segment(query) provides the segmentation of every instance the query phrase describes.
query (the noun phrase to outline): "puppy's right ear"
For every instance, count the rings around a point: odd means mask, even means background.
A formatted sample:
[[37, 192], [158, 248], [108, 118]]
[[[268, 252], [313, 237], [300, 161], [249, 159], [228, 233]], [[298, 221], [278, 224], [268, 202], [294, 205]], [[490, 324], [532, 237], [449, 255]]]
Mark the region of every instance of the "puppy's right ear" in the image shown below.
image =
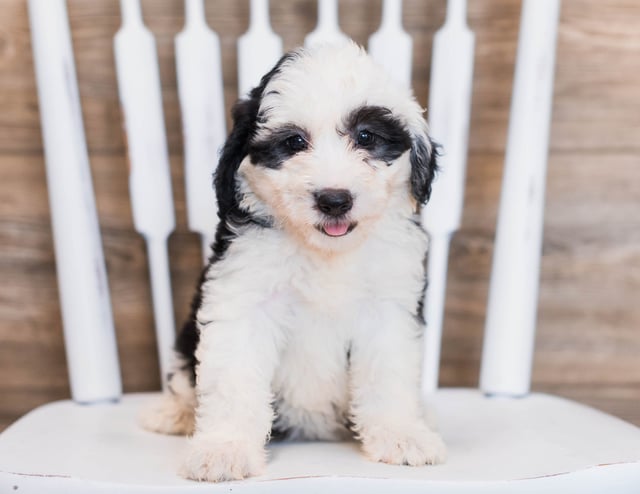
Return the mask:
[[[218, 206], [218, 217], [222, 220], [238, 206], [236, 177], [239, 166], [248, 153], [249, 143], [255, 132], [257, 116], [261, 99], [257, 96], [244, 100], [239, 100], [232, 108], [233, 128], [223, 148], [215, 174], [214, 182]], [[251, 93], [253, 97], [256, 90]]]
[[294, 51], [284, 54], [273, 68], [263, 76], [258, 86], [251, 90], [247, 99], [241, 99], [234, 106], [232, 110], [233, 128], [223, 148], [215, 174], [214, 183], [218, 204], [218, 214], [220, 219], [224, 221], [230, 213], [239, 207], [237, 195], [238, 189], [236, 177], [239, 166], [249, 152], [249, 144], [256, 131], [259, 109], [265, 88], [272, 78], [280, 72], [285, 64], [300, 56], [298, 52]]

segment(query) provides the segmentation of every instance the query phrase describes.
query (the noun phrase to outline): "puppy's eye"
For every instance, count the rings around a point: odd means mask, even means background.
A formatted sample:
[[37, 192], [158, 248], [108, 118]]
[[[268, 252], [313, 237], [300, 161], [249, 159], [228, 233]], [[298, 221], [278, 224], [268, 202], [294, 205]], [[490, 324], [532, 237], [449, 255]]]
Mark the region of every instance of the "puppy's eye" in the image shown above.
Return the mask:
[[301, 135], [297, 134], [287, 138], [285, 141], [286, 146], [293, 152], [299, 152], [307, 149], [307, 142]]
[[356, 138], [356, 142], [358, 146], [363, 147], [369, 147], [374, 144], [376, 140], [376, 136], [368, 130], [364, 129], [359, 131]]

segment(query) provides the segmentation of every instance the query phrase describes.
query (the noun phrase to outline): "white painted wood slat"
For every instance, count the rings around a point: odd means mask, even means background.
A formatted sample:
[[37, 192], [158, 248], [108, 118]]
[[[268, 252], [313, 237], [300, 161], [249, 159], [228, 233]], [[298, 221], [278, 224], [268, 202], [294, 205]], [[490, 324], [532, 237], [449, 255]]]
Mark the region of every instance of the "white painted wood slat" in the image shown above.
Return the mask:
[[219, 36], [206, 25], [203, 0], [185, 0], [186, 16], [185, 28], [177, 36], [175, 41], [177, 78], [183, 129], [186, 200], [189, 229], [200, 234], [202, 241], [203, 260], [205, 264], [209, 258], [218, 220], [216, 199], [212, 184], [219, 151], [224, 143], [226, 132], [222, 71]]
[[368, 48], [370, 54], [374, 60], [385, 68], [393, 78], [407, 87], [411, 87], [413, 43], [411, 37], [402, 27], [402, 0], [384, 0], [382, 12], [382, 19], [380, 27], [369, 39]]
[[28, 6], [44, 146], [48, 188], [66, 352], [72, 396], [78, 402], [85, 403], [119, 399], [122, 389], [108, 284], [85, 139], [67, 12], [64, 0], [29, 0]]
[[545, 185], [551, 115], [557, 30], [560, 0], [524, 0], [522, 12], [505, 162], [488, 303], [480, 382], [481, 389], [488, 394], [519, 396], [529, 392], [534, 345], [542, 238]]
[[338, 0], [318, 0], [318, 21], [315, 30], [310, 33], [305, 37], [304, 44], [307, 48], [322, 44], [335, 44], [347, 42], [349, 39], [344, 33], [340, 31], [338, 19]]
[[463, 206], [474, 58], [474, 35], [466, 25], [466, 0], [448, 0], [445, 24], [436, 34], [434, 39], [428, 112], [428, 117], [431, 133], [436, 142], [442, 146], [439, 161], [440, 171], [434, 182], [430, 201], [423, 210], [422, 219], [430, 238], [430, 245], [428, 257], [428, 285], [424, 306], [426, 323], [425, 336], [425, 356], [423, 372], [423, 390], [430, 393], [437, 388], [438, 382], [442, 330], [445, 302], [449, 245], [451, 237], [460, 226]]
[[143, 235], [147, 243], [157, 343], [163, 386], [169, 370], [175, 334], [175, 329], [167, 247], [167, 239], [175, 227], [175, 220], [169, 163], [162, 105], [161, 90], [155, 42], [151, 32], [144, 26], [139, 0], [121, 0], [122, 25], [114, 40], [118, 87], [127, 138], [129, 162], [129, 186], [135, 230]]
[[238, 75], [239, 97], [244, 97], [254, 87], [258, 85], [263, 75], [267, 73], [276, 63], [281, 56], [283, 51], [281, 38], [272, 31], [269, 22], [269, 0], [250, 0], [250, 23], [249, 30], [238, 39]]

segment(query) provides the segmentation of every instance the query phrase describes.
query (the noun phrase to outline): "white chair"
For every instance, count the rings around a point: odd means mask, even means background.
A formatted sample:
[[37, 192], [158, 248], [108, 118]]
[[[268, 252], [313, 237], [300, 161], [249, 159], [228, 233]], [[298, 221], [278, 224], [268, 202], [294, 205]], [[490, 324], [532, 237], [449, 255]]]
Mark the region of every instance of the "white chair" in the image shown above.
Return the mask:
[[[155, 393], [121, 395], [108, 299], [104, 299], [105, 278], [102, 259], [76, 255], [65, 261], [58, 252], [58, 265], [73, 401], [52, 402], [29, 413], [0, 434], [0, 492], [36, 493], [143, 492], [181, 493], [186, 492], [338, 492], [541, 493], [640, 493], [640, 429], [596, 410], [560, 398], [529, 392], [532, 350], [546, 147], [549, 121], [557, 0], [524, 0], [502, 202], [512, 211], [521, 185], [538, 186], [532, 203], [518, 206], [515, 219], [501, 212], [492, 280], [492, 298], [509, 295], [512, 310], [497, 311], [495, 302], [490, 301], [480, 389], [431, 389], [438, 378], [432, 366], [425, 373], [425, 395], [436, 414], [440, 430], [450, 451], [445, 465], [418, 467], [393, 466], [366, 461], [355, 443], [300, 442], [271, 444], [269, 465], [265, 475], [239, 482], [210, 484], [187, 481], [175, 475], [185, 446], [185, 438], [147, 433], [136, 424], [136, 414]], [[74, 176], [88, 172], [69, 37], [63, 0], [29, 0], [38, 78], [46, 71], [47, 87], [39, 86], [48, 168], [59, 162], [75, 164], [84, 173], [65, 168], [64, 194], [51, 194], [55, 231], [73, 203], [74, 193], [85, 200], [83, 211], [74, 213], [80, 239], [91, 238], [81, 248], [102, 256], [90, 185]], [[170, 207], [155, 236], [157, 223], [142, 229], [149, 242], [154, 282], [166, 287], [163, 245], [165, 231], [170, 231], [173, 212]], [[135, 136], [127, 120], [130, 146], [151, 146], [160, 155], [160, 166], [148, 172], [162, 183], [164, 142], [153, 141], [154, 128]], [[516, 247], [521, 235], [516, 228], [526, 213], [529, 229], [539, 233], [527, 239], [532, 251]], [[444, 237], [445, 258], [438, 269], [446, 262], [446, 240], [455, 228], [456, 218], [443, 227], [429, 230]], [[528, 138], [537, 139], [539, 154], [522, 161]], [[456, 135], [432, 122], [445, 146], [456, 140]], [[89, 302], [82, 308], [66, 303], [75, 289]], [[81, 318], [101, 315], [103, 324], [88, 330]], [[66, 231], [55, 238], [57, 251], [74, 232]], [[458, 124], [468, 121], [468, 107], [455, 111]], [[187, 142], [192, 161], [203, 149]], [[188, 0], [193, 15], [197, 15], [199, 0]], [[464, 10], [462, 0], [453, 0], [450, 8]], [[61, 187], [50, 172], [49, 189]], [[55, 140], [48, 136], [62, 125], [63, 130]], [[431, 335], [426, 343], [439, 343], [439, 334]], [[121, 0], [125, 10], [138, 0]], [[189, 113], [188, 104], [183, 101], [183, 122]], [[529, 263], [509, 253], [515, 248]], [[426, 353], [437, 356], [439, 351], [431, 346]], [[457, 125], [458, 132], [466, 136], [466, 127]], [[133, 110], [123, 96], [125, 112]], [[532, 77], [530, 67], [543, 68]], [[190, 128], [190, 136], [206, 130]], [[83, 263], [96, 269], [82, 272]], [[520, 122], [527, 122], [526, 132], [521, 131]], [[163, 288], [153, 292], [161, 300]], [[441, 302], [430, 310], [442, 311]], [[179, 84], [190, 84], [183, 76]], [[131, 166], [142, 166], [134, 159]]]

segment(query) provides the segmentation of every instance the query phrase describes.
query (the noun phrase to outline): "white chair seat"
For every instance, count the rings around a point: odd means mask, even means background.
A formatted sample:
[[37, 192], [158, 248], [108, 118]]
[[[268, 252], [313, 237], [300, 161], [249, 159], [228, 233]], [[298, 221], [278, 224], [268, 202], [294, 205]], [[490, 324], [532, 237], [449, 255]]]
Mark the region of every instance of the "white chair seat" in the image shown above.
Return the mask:
[[437, 413], [440, 429], [449, 447], [449, 459], [445, 465], [418, 467], [393, 466], [366, 461], [356, 443], [279, 443], [270, 445], [270, 458], [267, 471], [263, 476], [240, 482], [213, 484], [196, 483], [179, 478], [176, 473], [185, 445], [184, 437], [165, 436], [144, 431], [136, 423], [137, 412], [153, 394], [128, 394], [118, 404], [85, 406], [66, 401], [45, 405], [26, 415], [0, 435], [0, 492], [36, 493], [112, 491], [122, 493], [157, 492], [170, 493], [199, 491], [244, 493], [265, 492], [368, 492], [476, 492], [480, 493], [521, 492], [595, 492], [636, 493], [640, 493], [640, 429], [619, 419], [576, 403], [543, 394], [534, 394], [522, 399], [486, 398], [476, 390], [443, 389], [431, 398], [432, 406]]

